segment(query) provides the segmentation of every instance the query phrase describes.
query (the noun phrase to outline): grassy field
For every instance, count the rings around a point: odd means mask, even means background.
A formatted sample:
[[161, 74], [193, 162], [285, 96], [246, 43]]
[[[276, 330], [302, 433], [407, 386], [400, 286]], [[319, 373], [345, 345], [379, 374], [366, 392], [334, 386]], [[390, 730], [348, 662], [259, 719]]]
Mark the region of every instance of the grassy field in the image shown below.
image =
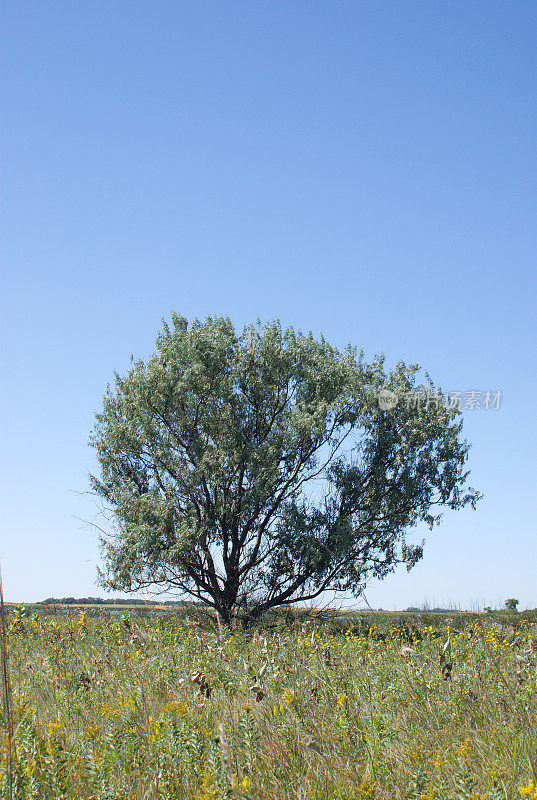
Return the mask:
[[8, 644], [12, 705], [12, 738], [8, 735], [9, 721], [4, 702], [0, 797], [8, 797], [10, 767], [12, 798], [77, 800], [219, 800], [223, 798], [337, 800], [419, 798], [426, 800], [484, 800], [537, 797], [537, 622], [521, 614], [492, 618], [476, 615], [363, 614], [325, 621], [301, 616], [273, 618], [262, 629], [220, 631], [207, 616], [183, 613], [124, 613], [112, 617], [100, 608], [16, 619], [10, 610]]

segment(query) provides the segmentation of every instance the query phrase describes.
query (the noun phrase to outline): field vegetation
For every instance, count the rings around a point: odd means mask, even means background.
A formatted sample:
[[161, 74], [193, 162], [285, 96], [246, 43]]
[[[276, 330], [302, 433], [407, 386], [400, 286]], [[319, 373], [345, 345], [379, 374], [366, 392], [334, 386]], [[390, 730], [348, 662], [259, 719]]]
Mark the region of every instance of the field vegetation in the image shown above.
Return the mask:
[[268, 616], [262, 626], [228, 629], [199, 610], [121, 612], [113, 616], [102, 609], [59, 610], [49, 614], [41, 607], [38, 613], [8, 611], [6, 639], [11, 688], [3, 703], [0, 796], [28, 800], [224, 800], [357, 800], [361, 798], [441, 800], [496, 800], [537, 796], [537, 617], [536, 613], [470, 614], [344, 614], [328, 616], [296, 611]]

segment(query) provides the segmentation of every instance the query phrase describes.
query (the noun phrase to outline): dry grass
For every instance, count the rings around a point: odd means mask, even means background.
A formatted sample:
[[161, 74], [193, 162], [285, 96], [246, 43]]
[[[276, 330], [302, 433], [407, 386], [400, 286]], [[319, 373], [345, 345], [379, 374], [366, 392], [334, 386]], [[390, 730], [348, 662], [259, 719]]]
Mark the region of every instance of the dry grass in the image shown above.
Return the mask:
[[[13, 691], [13, 797], [74, 800], [143, 800], [249, 798], [259, 800], [350, 800], [356, 798], [446, 800], [492, 800], [533, 796], [537, 753], [536, 710], [537, 698], [535, 627], [498, 630], [488, 622], [456, 620], [452, 625], [433, 628], [418, 618], [402, 627], [386, 617], [339, 634], [307, 622], [291, 629], [246, 632], [210, 631], [197, 621], [175, 616], [140, 615], [112, 620], [102, 613], [87, 617], [85, 612], [77, 618], [64, 615], [12, 621], [8, 641]], [[0, 775], [0, 794], [7, 792], [7, 740], [6, 736]]]

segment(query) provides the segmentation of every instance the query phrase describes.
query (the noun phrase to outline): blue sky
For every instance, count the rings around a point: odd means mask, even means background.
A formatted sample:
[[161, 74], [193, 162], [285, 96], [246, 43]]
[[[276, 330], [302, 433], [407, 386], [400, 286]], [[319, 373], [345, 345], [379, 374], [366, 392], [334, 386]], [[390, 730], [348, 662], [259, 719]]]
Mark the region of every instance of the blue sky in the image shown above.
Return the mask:
[[36, 2], [5, 0], [2, 5], [2, 381], [1, 419], [2, 569], [7, 600], [36, 601], [48, 596], [103, 595], [94, 583], [99, 556], [96, 537], [82, 520], [92, 520], [96, 511], [87, 491], [87, 473], [96, 467], [87, 439], [108, 381], [128, 368], [130, 355], [149, 356], [162, 320], [174, 309], [188, 318], [228, 314], [239, 328], [258, 317], [322, 334], [337, 347], [352, 341], [370, 357], [382, 350], [391, 364], [400, 359], [421, 363], [444, 389], [503, 391], [500, 410], [465, 411], [465, 434], [471, 444], [471, 483], [486, 495], [476, 511], [447, 512], [443, 525], [428, 534], [424, 560], [409, 574], [403, 571], [367, 589], [371, 605], [400, 609], [412, 604], [502, 605], [506, 597], [519, 597], [522, 607], [537, 607], [534, 502], [536, 478], [536, 171], [537, 7], [534, 2], [457, 1], [251, 2]]

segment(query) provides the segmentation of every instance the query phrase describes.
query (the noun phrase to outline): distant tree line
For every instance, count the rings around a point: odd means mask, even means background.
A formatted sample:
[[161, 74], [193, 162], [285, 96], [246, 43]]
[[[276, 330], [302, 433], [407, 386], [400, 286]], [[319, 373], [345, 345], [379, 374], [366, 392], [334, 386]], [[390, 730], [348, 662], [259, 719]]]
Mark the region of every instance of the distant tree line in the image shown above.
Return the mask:
[[132, 598], [113, 598], [107, 599], [91, 597], [79, 598], [68, 597], [56, 598], [51, 597], [37, 603], [35, 605], [131, 605], [174, 605], [189, 606], [195, 604], [191, 601], [184, 601], [168, 600], [164, 601]]

